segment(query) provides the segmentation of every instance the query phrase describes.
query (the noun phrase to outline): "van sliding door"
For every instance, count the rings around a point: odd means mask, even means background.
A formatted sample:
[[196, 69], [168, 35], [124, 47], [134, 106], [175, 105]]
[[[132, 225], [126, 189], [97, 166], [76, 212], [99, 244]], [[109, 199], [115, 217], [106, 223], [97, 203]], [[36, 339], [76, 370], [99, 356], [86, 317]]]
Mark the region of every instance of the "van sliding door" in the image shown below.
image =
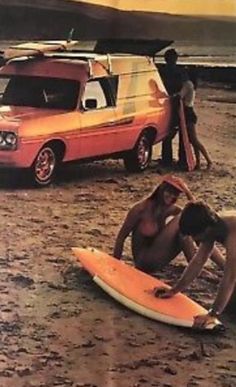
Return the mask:
[[114, 107], [115, 104], [114, 95], [112, 91], [112, 82], [107, 78], [99, 78], [91, 80], [86, 84], [85, 91], [81, 101], [82, 109], [81, 119], [80, 138], [81, 152], [80, 157], [84, 158], [109, 154], [115, 152], [115, 147], [116, 149], [113, 133], [116, 123], [116, 119]]

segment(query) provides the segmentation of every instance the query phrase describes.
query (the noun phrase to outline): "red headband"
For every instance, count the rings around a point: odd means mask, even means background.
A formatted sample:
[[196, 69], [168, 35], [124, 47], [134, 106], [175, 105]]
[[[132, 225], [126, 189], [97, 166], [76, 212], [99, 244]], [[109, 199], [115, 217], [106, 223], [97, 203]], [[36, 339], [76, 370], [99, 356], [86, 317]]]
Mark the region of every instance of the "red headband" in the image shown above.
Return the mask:
[[181, 192], [184, 192], [184, 185], [185, 185], [184, 181], [180, 178], [176, 176], [172, 175], [166, 175], [162, 177], [162, 182], [165, 182], [171, 185]]

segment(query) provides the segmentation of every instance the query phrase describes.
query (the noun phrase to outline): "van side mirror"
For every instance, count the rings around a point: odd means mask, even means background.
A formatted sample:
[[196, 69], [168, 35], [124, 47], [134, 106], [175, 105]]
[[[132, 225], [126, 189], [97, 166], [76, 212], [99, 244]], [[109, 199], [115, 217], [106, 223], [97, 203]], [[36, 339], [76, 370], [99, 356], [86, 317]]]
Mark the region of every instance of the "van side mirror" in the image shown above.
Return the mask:
[[96, 109], [97, 107], [97, 100], [95, 99], [91, 99], [93, 98], [85, 100], [85, 109], [89, 109], [88, 110], [92, 109]]

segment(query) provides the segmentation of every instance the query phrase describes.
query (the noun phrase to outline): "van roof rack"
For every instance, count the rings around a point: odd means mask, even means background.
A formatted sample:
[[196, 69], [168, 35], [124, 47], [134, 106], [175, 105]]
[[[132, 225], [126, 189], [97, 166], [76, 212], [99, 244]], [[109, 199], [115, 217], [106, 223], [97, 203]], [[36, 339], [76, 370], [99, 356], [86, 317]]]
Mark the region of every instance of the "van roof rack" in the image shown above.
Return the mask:
[[13, 45], [8, 48], [1, 53], [2, 58], [5, 62], [16, 59], [25, 59], [23, 60], [31, 59], [35, 57], [52, 56], [59, 54], [58, 56], [63, 57], [64, 54], [66, 58], [77, 59], [81, 56], [85, 56], [85, 54], [92, 55], [124, 54], [149, 56], [154, 57], [157, 52], [170, 45], [174, 41], [155, 39], [156, 40], [136, 39], [98, 39], [100, 40], [88, 41], [47, 41], [29, 42]]

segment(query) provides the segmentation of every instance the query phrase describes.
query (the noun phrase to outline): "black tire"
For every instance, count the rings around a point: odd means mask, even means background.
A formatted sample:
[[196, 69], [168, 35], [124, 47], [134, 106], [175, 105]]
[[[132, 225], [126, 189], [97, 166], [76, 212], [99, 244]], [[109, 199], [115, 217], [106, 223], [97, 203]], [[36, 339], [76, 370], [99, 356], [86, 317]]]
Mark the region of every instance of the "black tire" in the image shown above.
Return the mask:
[[31, 177], [34, 183], [34, 185], [42, 187], [48, 186], [53, 180], [58, 166], [58, 158], [56, 153], [52, 146], [48, 145], [47, 147], [47, 145], [42, 148], [41, 149], [35, 159], [33, 164], [31, 168]]
[[151, 161], [152, 155], [152, 144], [150, 139], [146, 133], [142, 133], [144, 134], [141, 134], [137, 141], [135, 146], [132, 150], [128, 152], [124, 158], [124, 164], [126, 169], [130, 172], [141, 172], [145, 170], [149, 165]]

